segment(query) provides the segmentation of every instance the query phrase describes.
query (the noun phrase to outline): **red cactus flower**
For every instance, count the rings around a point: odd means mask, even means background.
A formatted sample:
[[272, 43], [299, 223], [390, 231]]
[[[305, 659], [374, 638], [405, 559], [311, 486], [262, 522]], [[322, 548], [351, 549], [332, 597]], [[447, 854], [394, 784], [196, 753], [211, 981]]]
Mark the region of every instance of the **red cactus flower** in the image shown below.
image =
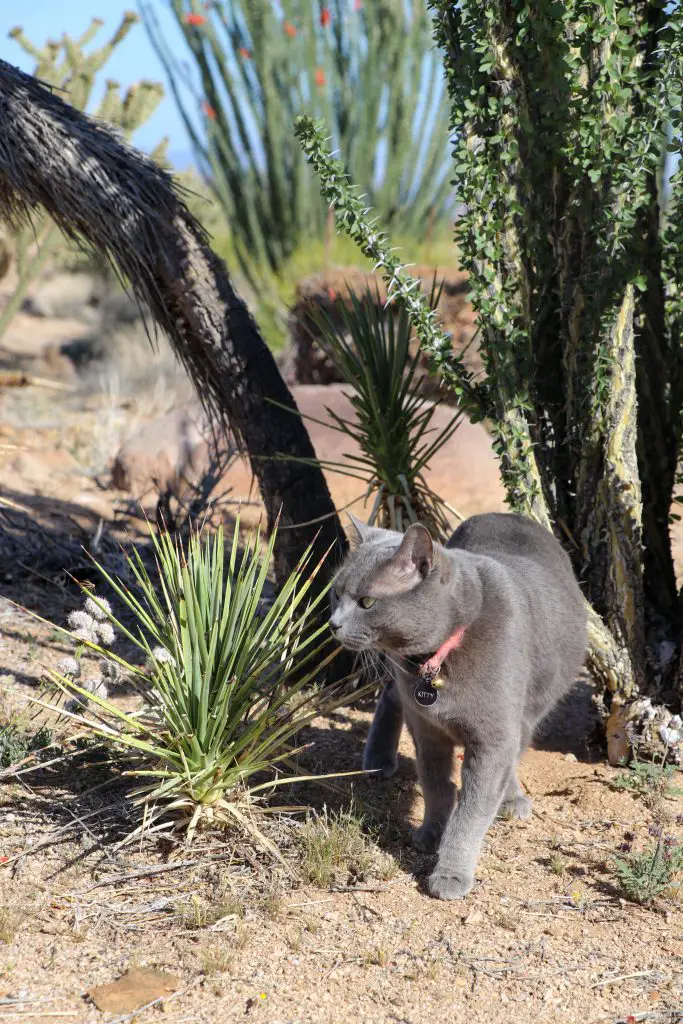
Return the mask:
[[238, 52], [241, 57], [246, 60], [252, 59], [252, 53], [249, 49], [244, 47], [240, 47]]
[[289, 38], [294, 38], [297, 34], [297, 28], [289, 21], [285, 21], [283, 25], [284, 31]]
[[325, 28], [329, 26], [331, 22], [331, 11], [327, 8], [323, 8], [320, 15], [320, 23], [323, 28]]
[[357, 12], [361, 10], [363, 5], [362, 0], [354, 0], [354, 6], [353, 10]]
[[321, 87], [325, 86], [326, 82], [326, 78], [324, 70], [321, 68], [316, 68], [314, 79], [317, 86]]
[[207, 20], [204, 15], [192, 13], [185, 15], [184, 21], [187, 25], [196, 27], [200, 26], [205, 25]]
[[202, 104], [202, 110], [206, 117], [210, 120], [215, 120], [217, 115], [214, 107], [207, 102], [205, 100]]

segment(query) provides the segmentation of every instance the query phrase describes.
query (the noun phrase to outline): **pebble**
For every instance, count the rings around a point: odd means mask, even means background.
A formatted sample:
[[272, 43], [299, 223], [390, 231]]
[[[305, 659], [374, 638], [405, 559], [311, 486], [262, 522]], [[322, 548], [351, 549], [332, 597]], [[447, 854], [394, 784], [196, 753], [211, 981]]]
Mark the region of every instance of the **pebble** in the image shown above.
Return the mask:
[[577, 756], [572, 753], [566, 753], [564, 756], [564, 760], [570, 762], [577, 762]]

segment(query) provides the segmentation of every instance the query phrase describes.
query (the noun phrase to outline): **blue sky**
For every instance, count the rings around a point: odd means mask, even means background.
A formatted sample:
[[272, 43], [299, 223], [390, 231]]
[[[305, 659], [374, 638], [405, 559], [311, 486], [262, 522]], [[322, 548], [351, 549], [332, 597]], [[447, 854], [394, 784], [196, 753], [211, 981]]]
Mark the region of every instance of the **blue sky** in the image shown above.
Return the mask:
[[[103, 18], [104, 24], [94, 42], [95, 46], [103, 44], [118, 26], [125, 10], [136, 9], [136, 0], [27, 0], [22, 4], [0, 3], [0, 57], [28, 72], [33, 72], [36, 60], [26, 53], [16, 41], [6, 36], [14, 26], [21, 26], [32, 43], [41, 47], [49, 38], [58, 39], [65, 32], [73, 36], [82, 35], [93, 17]], [[135, 24], [126, 39], [115, 51], [99, 75], [99, 83], [94, 96], [95, 106], [99, 98], [106, 78], [113, 78], [125, 87], [143, 78], [166, 82], [163, 67], [154, 52], [142, 23]], [[169, 155], [174, 163], [185, 164], [191, 162], [190, 144], [174, 102], [167, 87], [167, 94], [152, 118], [135, 135], [135, 144], [149, 151], [166, 135], [170, 138]], [[168, 40], [180, 54], [184, 47], [182, 37], [167, 9], [166, 0], [151, 0]]]

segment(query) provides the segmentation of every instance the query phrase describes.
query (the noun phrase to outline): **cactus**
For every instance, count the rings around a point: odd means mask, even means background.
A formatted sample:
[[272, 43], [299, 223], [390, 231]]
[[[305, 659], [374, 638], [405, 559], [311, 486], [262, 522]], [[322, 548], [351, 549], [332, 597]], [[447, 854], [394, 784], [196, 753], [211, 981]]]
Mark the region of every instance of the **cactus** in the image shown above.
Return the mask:
[[682, 154], [683, 11], [660, 0], [569, 0], [565, 4], [474, 0], [429, 0], [448, 77], [457, 190], [463, 211], [456, 224], [459, 249], [479, 321], [481, 351], [487, 371], [486, 382], [470, 381], [448, 352], [408, 276], [354, 192], [342, 164], [328, 153], [323, 127], [302, 117], [296, 131], [341, 226], [377, 262], [395, 297], [411, 314], [422, 346], [431, 356], [445, 383], [458, 391], [469, 413], [489, 419], [510, 506], [552, 528], [565, 545], [591, 604], [588, 665], [601, 691], [604, 712], [617, 716], [625, 704], [644, 693], [678, 707], [683, 693], [683, 641], [681, 604], [668, 527], [683, 462], [683, 175], [679, 169], [671, 181], [666, 218], [662, 218], [661, 185], [664, 148]]
[[[314, 178], [291, 134], [295, 117], [305, 111], [324, 118], [331, 131], [335, 147], [342, 148], [352, 176], [395, 236], [423, 237], [446, 225], [452, 210], [447, 153], [448, 119], [439, 58], [433, 47], [429, 18], [422, 0], [371, 0], [230, 0], [202, 4], [194, 0], [171, 0], [170, 4], [199, 74], [200, 87], [193, 88], [184, 65], [168, 49], [150, 3], [142, 1], [141, 9], [150, 37], [166, 68], [200, 166], [225, 211], [242, 271], [261, 293], [271, 291], [268, 281], [303, 242], [325, 237], [327, 208], [317, 193]], [[194, 99], [187, 101], [188, 87], [194, 90]]]
[[[34, 77], [61, 91], [71, 105], [83, 111], [89, 103], [97, 75], [118, 45], [125, 39], [131, 28], [139, 19], [136, 13], [126, 11], [119, 26], [109, 41], [96, 50], [86, 53], [85, 49], [103, 25], [101, 19], [94, 18], [86, 31], [76, 40], [64, 34], [60, 41], [49, 40], [41, 50], [35, 46], [19, 27], [12, 29], [8, 35], [37, 60]], [[21, 306], [29, 287], [48, 262], [63, 250], [66, 244], [63, 237], [49, 218], [36, 214], [33, 223], [18, 232], [13, 240], [19, 281], [0, 315], [0, 339]], [[95, 113], [97, 117], [116, 125], [128, 140], [139, 127], [147, 121], [163, 98], [163, 85], [145, 80], [131, 86], [122, 96], [119, 83], [108, 79], [104, 96]], [[154, 153], [162, 155], [163, 142]]]

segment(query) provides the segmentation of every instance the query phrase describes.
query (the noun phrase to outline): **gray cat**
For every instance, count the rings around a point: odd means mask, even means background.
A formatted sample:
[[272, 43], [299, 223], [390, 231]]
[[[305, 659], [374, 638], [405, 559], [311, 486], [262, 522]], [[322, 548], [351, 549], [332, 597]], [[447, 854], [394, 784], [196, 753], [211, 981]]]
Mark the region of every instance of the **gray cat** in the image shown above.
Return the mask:
[[[330, 625], [337, 639], [350, 650], [382, 652], [393, 677], [379, 701], [365, 749], [364, 768], [380, 770], [386, 778], [396, 771], [399, 739], [404, 719], [413, 738], [425, 807], [424, 824], [412, 834], [417, 847], [426, 851], [438, 846], [438, 861], [429, 881], [429, 892], [441, 899], [463, 898], [474, 885], [474, 872], [486, 831], [499, 812], [526, 819], [531, 813], [531, 803], [521, 791], [516, 775], [516, 762], [530, 742], [535, 726], [573, 685], [584, 661], [587, 643], [586, 610], [570, 562], [557, 540], [536, 522], [510, 513], [473, 516], [459, 527], [445, 547], [435, 544], [426, 528], [415, 523], [403, 534], [369, 527], [352, 518], [358, 542], [335, 577]], [[451, 777], [454, 745], [465, 746], [459, 800]]]

